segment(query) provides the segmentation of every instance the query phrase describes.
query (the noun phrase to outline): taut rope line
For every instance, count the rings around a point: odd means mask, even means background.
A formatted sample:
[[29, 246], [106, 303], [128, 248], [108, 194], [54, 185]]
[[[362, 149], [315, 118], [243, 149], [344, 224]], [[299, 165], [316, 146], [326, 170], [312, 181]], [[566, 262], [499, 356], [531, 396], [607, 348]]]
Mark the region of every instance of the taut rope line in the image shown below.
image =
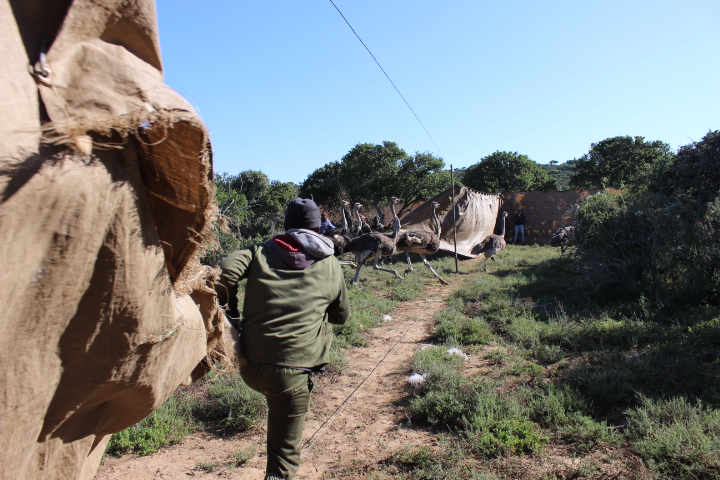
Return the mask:
[[417, 324], [418, 320], [416, 319], [403, 334], [400, 338], [384, 356], [368, 375], [333, 413], [305, 443], [301, 449], [302, 453], [307, 453], [328, 427], [334, 419], [344, 408], [364, 385], [397, 346], [405, 337], [413, 327]]

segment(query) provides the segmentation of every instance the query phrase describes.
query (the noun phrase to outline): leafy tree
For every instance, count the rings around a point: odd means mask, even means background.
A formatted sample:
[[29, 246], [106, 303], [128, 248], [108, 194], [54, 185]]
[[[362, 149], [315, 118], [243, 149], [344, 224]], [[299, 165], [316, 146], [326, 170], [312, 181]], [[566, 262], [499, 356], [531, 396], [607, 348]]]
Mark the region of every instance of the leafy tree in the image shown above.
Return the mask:
[[464, 177], [467, 170], [467, 168], [454, 168], [453, 171], [455, 182], [458, 183], [458, 182], [464, 184]]
[[393, 142], [384, 141], [382, 145], [377, 145], [366, 143], [356, 145], [342, 158], [339, 179], [341, 184], [349, 196], [352, 202], [358, 201], [362, 203], [376, 206], [386, 203], [391, 196], [395, 195], [396, 180], [401, 165], [407, 158], [407, 153]]
[[214, 238], [206, 248], [203, 263], [214, 265], [222, 258], [234, 250], [252, 245], [283, 231], [284, 213], [287, 203], [298, 195], [298, 189], [296, 185], [275, 180], [271, 181], [263, 172], [248, 170], [237, 175], [215, 174], [216, 200], [218, 207], [218, 218], [213, 222]]
[[302, 184], [299, 191], [299, 196], [303, 198], [312, 198], [316, 203], [325, 205], [337, 202], [337, 197], [340, 190], [340, 183], [339, 178], [341, 163], [336, 161], [327, 164], [311, 173]]
[[399, 217], [415, 202], [427, 199], [441, 192], [450, 186], [450, 170], [444, 170], [444, 161], [427, 152], [423, 153], [416, 152], [414, 157], [407, 157], [401, 164], [393, 186], [394, 195], [400, 199], [402, 207], [398, 213]]
[[659, 170], [666, 169], [673, 158], [673, 154], [669, 145], [658, 140], [650, 142], [645, 141], [644, 137], [617, 136], [592, 144], [589, 152], [575, 162], [576, 173], [570, 178], [570, 185], [575, 188], [623, 188], [640, 189], [648, 186]]
[[[633, 291], [661, 304], [671, 301], [693, 302], [706, 301], [718, 303], [720, 279], [720, 210], [720, 132], [711, 131], [700, 141], [681, 147], [675, 157], [662, 142], [644, 142], [641, 137], [617, 137], [593, 146], [595, 150], [625, 169], [626, 180], [618, 184], [629, 187], [622, 193], [605, 192], [588, 198], [581, 206], [577, 218], [576, 236], [580, 268], [588, 273], [599, 286], [610, 284], [620, 285], [626, 293]], [[625, 164], [635, 162], [634, 168], [628, 172]]]
[[238, 175], [231, 178], [230, 187], [234, 190], [243, 195], [247, 200], [248, 204], [254, 204], [264, 197], [270, 187], [270, 180], [267, 175], [260, 171], [247, 170], [242, 172]]
[[414, 202], [433, 196], [449, 186], [449, 172], [444, 171], [444, 161], [427, 152], [423, 153], [416, 152], [414, 156], [410, 156], [394, 142], [385, 141], [381, 144], [360, 143], [356, 145], [338, 162], [332, 162], [313, 172], [306, 178], [300, 190], [301, 196], [306, 197], [312, 196], [317, 203], [327, 205], [336, 203], [341, 197], [351, 203], [358, 202], [378, 208], [386, 204], [391, 196], [397, 196], [403, 206], [401, 213]]
[[571, 188], [569, 182], [571, 177], [575, 172], [575, 160], [569, 160], [561, 164], [556, 160], [551, 160], [548, 165], [541, 165], [555, 182], [556, 188], [558, 190], [567, 190]]
[[719, 222], [717, 203], [711, 203], [705, 214], [699, 209], [695, 200], [686, 195], [670, 197], [645, 192], [637, 193], [619, 193], [608, 191], [591, 196], [581, 204], [577, 217], [576, 238], [580, 271], [591, 277], [598, 287], [606, 285], [619, 285], [625, 294], [643, 295], [662, 304], [671, 301], [699, 301], [717, 298], [717, 287], [720, 280], [720, 258], [716, 228]]
[[463, 183], [469, 187], [482, 192], [507, 192], [547, 190], [555, 189], [555, 182], [543, 167], [525, 155], [521, 155], [516, 152], [503, 152], [497, 151], [485, 157], [478, 163], [467, 168], [462, 177]]
[[680, 193], [686, 193], [704, 203], [710, 202], [720, 194], [720, 131], [709, 131], [701, 141], [680, 147], [677, 153], [677, 160], [670, 169], [669, 180]]

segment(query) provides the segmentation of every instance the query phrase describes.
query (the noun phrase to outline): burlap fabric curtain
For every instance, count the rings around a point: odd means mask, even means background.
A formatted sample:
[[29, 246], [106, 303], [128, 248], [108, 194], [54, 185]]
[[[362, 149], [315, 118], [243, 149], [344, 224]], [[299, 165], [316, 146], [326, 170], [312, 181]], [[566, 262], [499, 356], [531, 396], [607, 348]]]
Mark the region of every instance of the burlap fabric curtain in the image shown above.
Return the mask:
[[[477, 255], [472, 253], [472, 249], [489, 235], [494, 233], [498, 220], [498, 215], [502, 205], [500, 196], [495, 194], [483, 194], [457, 184], [454, 191], [450, 188], [427, 201], [402, 219], [402, 230], [422, 229], [434, 231], [435, 225], [432, 219], [432, 209], [431, 205], [433, 201], [440, 203], [436, 214], [441, 223], [440, 249], [449, 252], [455, 252], [455, 241], [457, 241], [457, 250], [459, 255], [466, 258], [473, 258]], [[453, 201], [455, 206], [455, 214], [453, 222]]]
[[0, 453], [0, 473], [3, 479], [87, 479], [93, 477], [110, 434], [132, 425], [158, 407], [211, 354], [222, 354], [222, 327], [211, 284], [216, 272], [200, 266], [196, 258], [213, 208], [211, 152], [207, 132], [190, 105], [163, 83], [153, 0], [0, 0], [0, 164]]

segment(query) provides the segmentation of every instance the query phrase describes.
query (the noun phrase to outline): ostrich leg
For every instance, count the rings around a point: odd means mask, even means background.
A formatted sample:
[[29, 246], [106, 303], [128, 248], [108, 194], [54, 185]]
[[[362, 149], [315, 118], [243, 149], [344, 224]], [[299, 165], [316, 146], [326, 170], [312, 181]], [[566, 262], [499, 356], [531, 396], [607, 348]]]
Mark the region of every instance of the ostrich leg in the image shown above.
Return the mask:
[[402, 280], [403, 279], [396, 270], [388, 268], [384, 268], [379, 266], [379, 261], [382, 255], [382, 252], [378, 251], [375, 254], [373, 265], [373, 269], [390, 273], [394, 273], [396, 277], [397, 278]]
[[410, 257], [410, 251], [408, 247], [407, 246], [404, 250], [406, 254], [407, 262], [408, 266], [405, 272], [405, 274], [406, 274], [413, 271], [413, 268]]
[[373, 253], [372, 250], [366, 250], [356, 256], [355, 264], [356, 262], [356, 266], [357, 264], [355, 277], [351, 283], [352, 285], [356, 285], [358, 281], [362, 265], [366, 258], [370, 256]]
[[439, 280], [445, 285], [449, 285], [449, 283], [445, 280], [435, 271], [427, 260], [425, 256], [426, 255], [420, 254], [424, 264], [428, 267], [435, 277]]

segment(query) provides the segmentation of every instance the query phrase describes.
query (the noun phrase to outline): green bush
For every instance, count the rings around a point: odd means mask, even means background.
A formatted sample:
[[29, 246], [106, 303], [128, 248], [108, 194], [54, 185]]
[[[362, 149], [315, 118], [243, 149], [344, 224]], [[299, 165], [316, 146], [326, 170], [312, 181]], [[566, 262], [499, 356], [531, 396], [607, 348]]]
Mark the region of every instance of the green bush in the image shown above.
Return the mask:
[[508, 349], [502, 347], [498, 347], [488, 352], [484, 357], [494, 364], [499, 365], [505, 364], [511, 359]]
[[552, 364], [558, 362], [564, 358], [565, 353], [561, 347], [557, 345], [548, 345], [540, 343], [535, 345], [529, 350], [529, 354], [539, 362], [545, 364]]
[[539, 426], [529, 419], [527, 409], [514, 399], [505, 397], [489, 391], [477, 392], [476, 403], [477, 408], [466, 418], [465, 435], [474, 453], [484, 457], [493, 457], [508, 454], [542, 453], [549, 440], [547, 436], [543, 435]]
[[448, 353], [449, 348], [446, 346], [435, 346], [422, 349], [416, 352], [412, 360], [413, 372], [428, 374], [432, 377], [448, 377], [457, 372], [462, 366], [464, 362], [463, 358], [457, 355], [452, 355]]
[[629, 299], [638, 299], [644, 296], [656, 305], [673, 301], [702, 300], [716, 296], [716, 277], [720, 278], [720, 259], [717, 236], [713, 234], [713, 226], [718, 218], [712, 209], [703, 207], [694, 199], [686, 195], [668, 197], [604, 192], [589, 197], [581, 206], [577, 218], [576, 238], [582, 271], [593, 279], [597, 286], [622, 286], [626, 291], [616, 290]]
[[[392, 474], [403, 472], [400, 478], [408, 480], [498, 480], [497, 476], [487, 473], [480, 472], [463, 446], [455, 442], [451, 445], [446, 445], [441, 440], [441, 447], [434, 450], [425, 445], [419, 446], [405, 446], [391, 455], [382, 471]], [[396, 478], [392, 476], [383, 478]]]
[[573, 420], [577, 412], [585, 412], [589, 411], [587, 401], [575, 391], [571, 390], [569, 386], [558, 387], [551, 383], [540, 384], [537, 388], [527, 390], [524, 394], [527, 398], [526, 400], [530, 413], [531, 418], [545, 427], [557, 430], [573, 422]]
[[462, 376], [459, 372], [464, 360], [456, 355], [447, 354], [448, 346], [426, 348], [418, 351], [413, 358], [413, 371], [424, 375], [425, 381], [416, 392], [416, 396], [410, 402], [410, 413], [413, 420], [440, 426], [457, 426], [461, 425], [463, 417], [474, 410], [476, 402], [476, 391], [481, 387]]
[[461, 345], [488, 344], [493, 337], [492, 331], [486, 321], [480, 318], [469, 318], [460, 311], [451, 307], [437, 313], [435, 317], [438, 340], [444, 343], [454, 343]]
[[203, 383], [207, 390], [206, 396], [194, 406], [193, 413], [196, 417], [205, 421], [218, 422], [224, 427], [231, 430], [244, 430], [255, 424], [266, 412], [266, 402], [264, 397], [259, 393], [249, 388], [241, 379], [239, 373], [219, 374], [211, 374]]
[[641, 397], [639, 406], [626, 412], [629, 426], [627, 435], [633, 449], [653, 467], [669, 477], [679, 479], [716, 479], [720, 477], [720, 411], [706, 407], [699, 402], [693, 405], [682, 397], [658, 400]]
[[421, 395], [411, 399], [409, 410], [412, 421], [426, 422], [432, 425], [454, 429], [463, 426], [464, 419], [477, 408], [477, 401], [476, 388], [468, 381], [459, 375], [449, 377], [427, 376], [426, 385]]
[[484, 418], [480, 419], [474, 419], [473, 428], [467, 435], [472, 449], [475, 454], [490, 458], [510, 454], [542, 454], [550, 438], [541, 433], [536, 425], [526, 419], [514, 417], [516, 418], [504, 418], [491, 422]]
[[162, 405], [147, 417], [136, 424], [122, 431], [112, 435], [105, 453], [114, 456], [120, 456], [131, 453], [141, 455], [147, 455], [155, 452], [160, 448], [178, 443], [187, 435], [196, 430], [197, 424], [191, 414], [192, 407], [194, 402], [187, 396], [182, 394], [172, 396]]

